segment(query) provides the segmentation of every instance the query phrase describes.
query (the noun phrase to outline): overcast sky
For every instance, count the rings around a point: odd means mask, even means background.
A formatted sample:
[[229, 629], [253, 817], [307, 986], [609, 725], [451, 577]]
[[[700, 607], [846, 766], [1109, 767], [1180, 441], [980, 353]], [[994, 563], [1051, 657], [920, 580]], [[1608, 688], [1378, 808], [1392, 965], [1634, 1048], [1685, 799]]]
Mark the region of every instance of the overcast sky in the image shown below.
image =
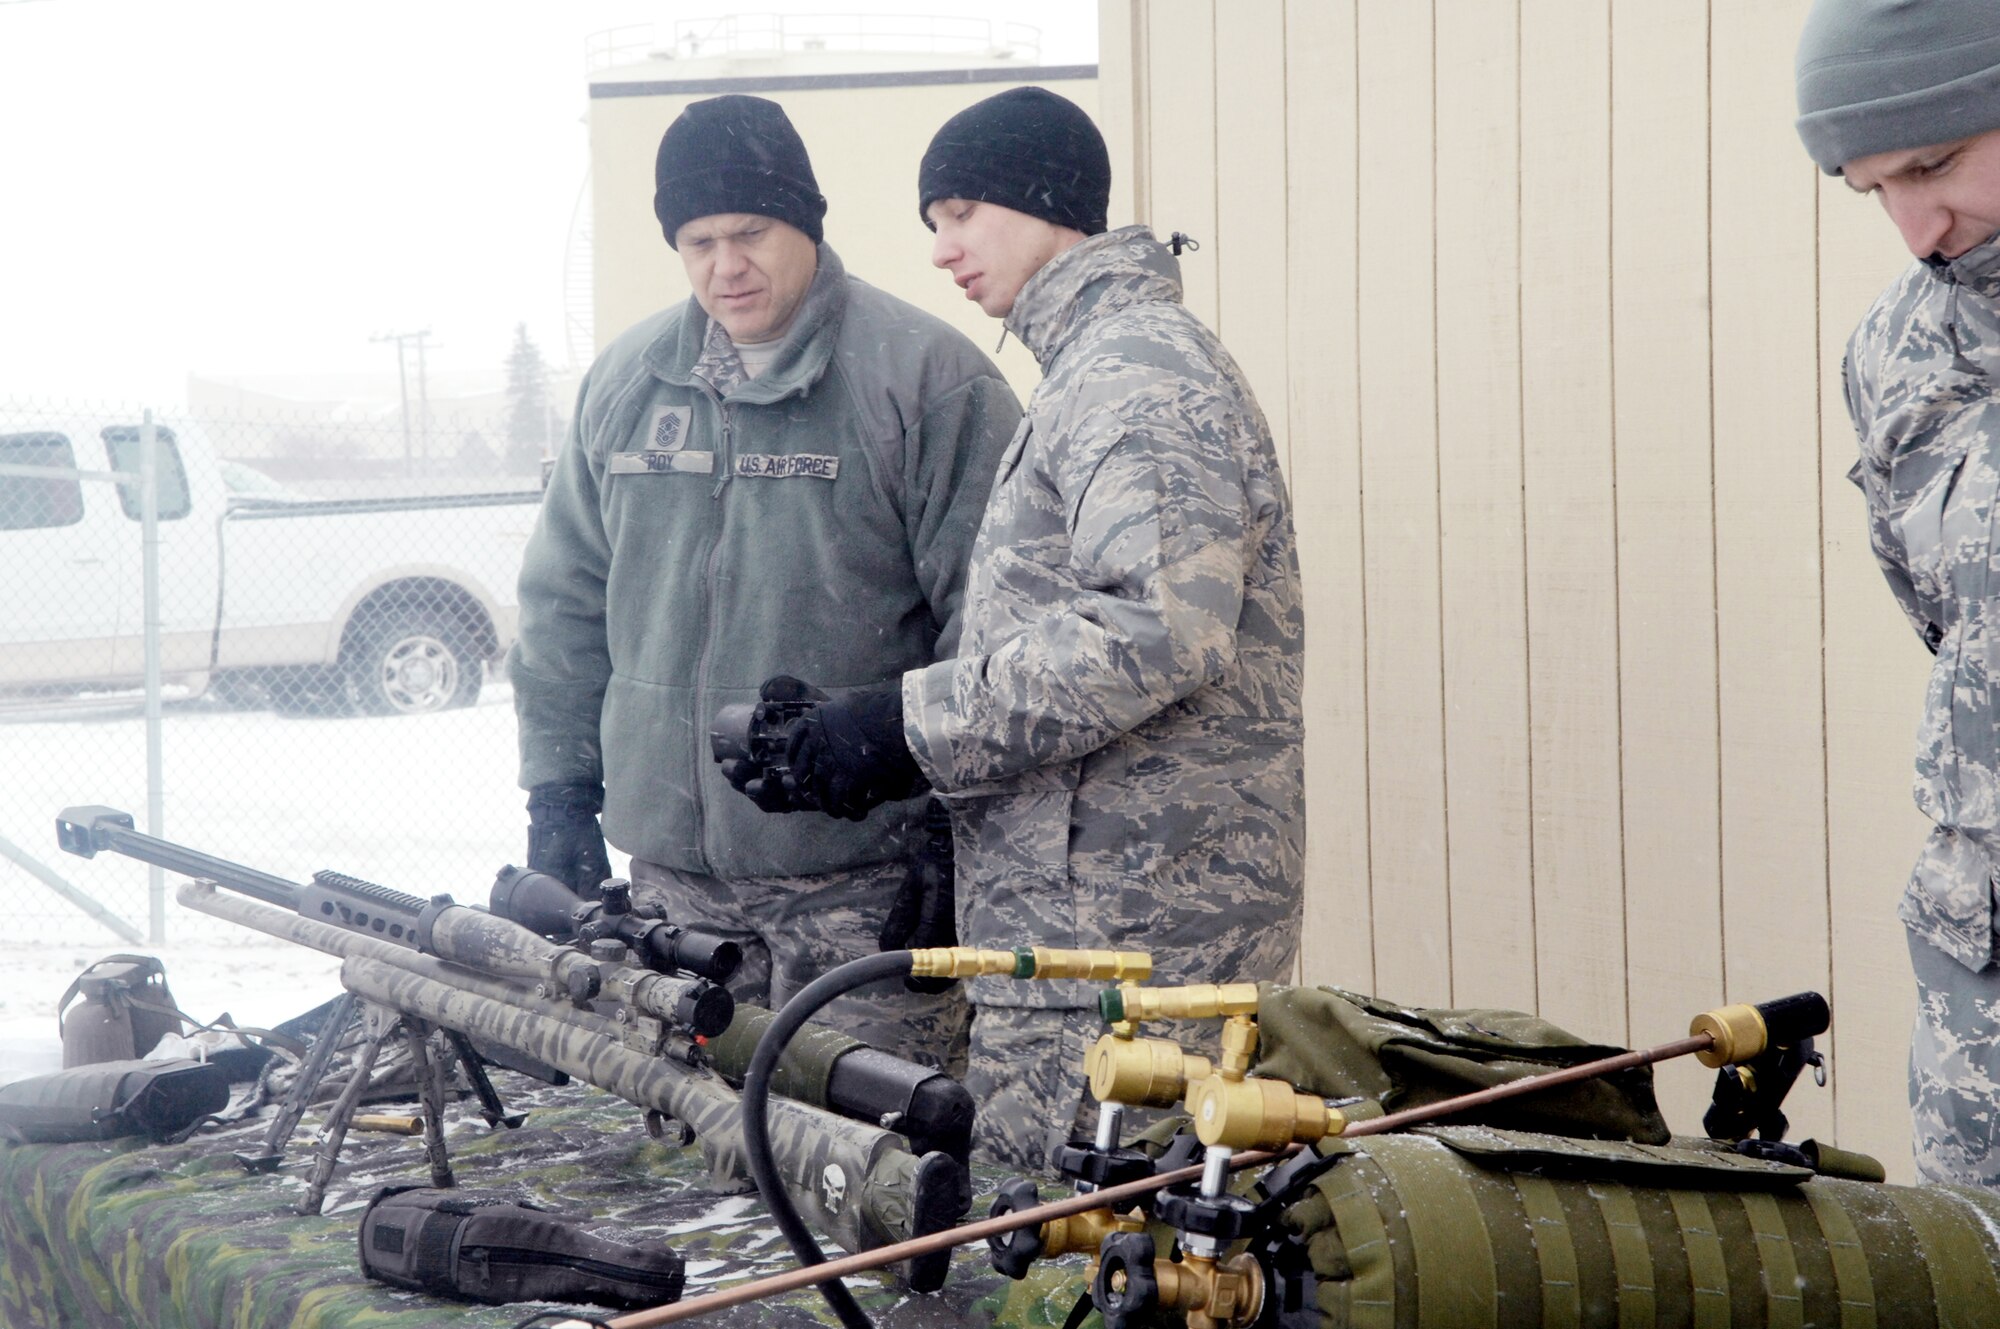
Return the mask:
[[587, 166], [585, 37], [615, 26], [732, 13], [922, 13], [1014, 20], [1042, 27], [1044, 63], [1096, 61], [1095, 5], [1083, 0], [747, 0], [742, 4], [575, 0], [505, 3], [431, 0], [0, 0], [0, 398], [178, 403], [189, 371], [210, 375], [338, 372], [392, 368], [394, 352], [371, 335], [429, 327], [437, 346], [430, 363], [444, 370], [498, 366], [520, 321], [554, 364], [563, 362], [563, 249]]

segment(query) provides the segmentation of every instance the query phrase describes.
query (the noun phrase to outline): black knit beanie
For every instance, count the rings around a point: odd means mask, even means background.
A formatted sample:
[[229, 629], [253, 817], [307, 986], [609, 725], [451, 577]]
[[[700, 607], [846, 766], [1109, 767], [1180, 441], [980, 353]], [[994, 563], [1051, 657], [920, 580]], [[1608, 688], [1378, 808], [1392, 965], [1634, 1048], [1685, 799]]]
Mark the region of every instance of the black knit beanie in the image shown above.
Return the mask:
[[991, 202], [1092, 236], [1106, 230], [1112, 169], [1104, 139], [1085, 112], [1069, 100], [1040, 87], [1019, 87], [986, 98], [949, 119], [932, 139], [919, 168], [919, 211], [929, 227], [929, 206], [942, 197]]
[[677, 249], [676, 232], [690, 220], [715, 214], [744, 213], [765, 216], [791, 224], [817, 244], [822, 241], [826, 201], [820, 192], [804, 144], [782, 108], [771, 100], [745, 95], [727, 95], [689, 104], [664, 133], [656, 158], [654, 210], [670, 246]]

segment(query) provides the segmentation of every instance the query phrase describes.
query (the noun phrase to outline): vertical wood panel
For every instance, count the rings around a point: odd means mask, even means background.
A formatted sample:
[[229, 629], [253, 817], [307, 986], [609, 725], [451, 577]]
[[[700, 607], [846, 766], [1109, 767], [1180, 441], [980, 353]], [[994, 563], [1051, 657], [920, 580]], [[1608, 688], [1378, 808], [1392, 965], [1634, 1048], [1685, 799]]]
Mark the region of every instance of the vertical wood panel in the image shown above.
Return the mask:
[[1098, 7], [1099, 62], [1097, 123], [1105, 138], [1113, 172], [1108, 223], [1115, 228], [1143, 215], [1145, 190], [1141, 165], [1145, 156], [1145, 135], [1150, 117], [1146, 111], [1144, 43], [1146, 0], [1100, 0]]
[[[1211, 246], [1216, 232], [1217, 195], [1214, 37], [1216, 26], [1215, 0], [1148, 0], [1146, 26], [1148, 61], [1146, 94], [1150, 117], [1148, 182], [1150, 213], [1146, 219], [1161, 239], [1178, 229]], [[1186, 306], [1213, 329], [1218, 324], [1218, 283], [1214, 247], [1181, 258]]]
[[[1815, 173], [1790, 124], [1794, 111], [1789, 51], [1808, 6], [1801, 0], [1713, 5], [1714, 164], [1711, 239], [1717, 269], [1729, 278], [1715, 283], [1715, 376], [1718, 645], [1721, 670], [1725, 979], [1731, 1001], [1825, 986], [1829, 981], [1820, 587], [1816, 198]], [[1802, 1092], [1787, 1107], [1802, 1136], [1831, 1129], [1829, 1096]]]
[[1220, 282], [1218, 332], [1248, 377], [1273, 432], [1280, 458], [1290, 475], [1286, 267], [1272, 259], [1287, 250], [1285, 101], [1286, 97], [1284, 0], [1232, 0], [1227, 17], [1216, 29], [1217, 221], [1209, 256]]
[[1306, 775], [1308, 814], [1307, 893], [1302, 969], [1304, 981], [1375, 989], [1369, 848], [1368, 727], [1359, 470], [1356, 177], [1357, 99], [1354, 0], [1287, 0], [1287, 153], [1289, 414], [1294, 441], [1290, 479], [1306, 602]]
[[1930, 825], [1911, 800], [1915, 732], [1932, 660], [1897, 607], [1869, 548], [1864, 500], [1845, 475], [1858, 454], [1838, 371], [1849, 335], [1880, 291], [1912, 260], [1876, 202], [1855, 197], [1839, 179], [1824, 178], [1819, 188], [1819, 396], [1824, 568], [1832, 1001], [1841, 1055], [1833, 1064], [1836, 1139], [1884, 1160], [1893, 1180], [1913, 1180], [1905, 1069], [1915, 1002], [1914, 985], [1896, 905]]
[[1522, 267], [1524, 460], [1539, 1008], [1544, 1015], [1589, 1037], [1627, 1038], [1619, 751], [1616, 530], [1613, 503], [1610, 360], [1608, 0], [1534, 0], [1522, 9]]
[[1443, 682], [1454, 1003], [1531, 1009], [1535, 1003], [1534, 907], [1529, 803], [1526, 624], [1521, 493], [1518, 120], [1518, 5], [1511, 0], [1441, 0], [1437, 8], [1436, 240], [1438, 425]]
[[[1718, 1004], [1722, 993], [1717, 688], [1714, 619], [1707, 242], [1708, 58], [1706, 24], [1655, 0], [1614, 0], [1612, 7], [1612, 326], [1627, 948], [1626, 988], [1635, 1042], [1648, 1043], [1678, 1035], [1689, 1014]], [[1668, 1119], [1681, 1130], [1695, 1130], [1712, 1087], [1712, 1074], [1663, 1067], [1658, 1078]]]
[[1432, 175], [1433, 90], [1431, 5], [1400, 0], [1363, 0], [1359, 7], [1359, 318], [1367, 334], [1360, 348], [1360, 403], [1364, 569], [1368, 610], [1369, 783], [1378, 989], [1396, 1001], [1433, 1005], [1450, 1001], [1450, 908], [1445, 846], [1437, 465]]

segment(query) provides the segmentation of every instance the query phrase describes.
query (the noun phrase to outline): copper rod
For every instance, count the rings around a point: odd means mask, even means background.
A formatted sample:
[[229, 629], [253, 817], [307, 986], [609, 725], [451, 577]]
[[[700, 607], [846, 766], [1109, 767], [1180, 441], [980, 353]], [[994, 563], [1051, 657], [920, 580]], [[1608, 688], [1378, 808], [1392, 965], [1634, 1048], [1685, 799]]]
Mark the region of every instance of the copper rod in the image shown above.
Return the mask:
[[[606, 1320], [609, 1329], [651, 1329], [911, 1258], [1088, 1210], [1117, 1207], [1120, 1202], [1202, 1176], [1204, 1166], [1194, 1166], [1055, 1201], [813, 1265], [808, 1265], [693, 1298]], [[1378, 1134], [1540, 1090], [1688, 1055], [1711, 1047], [1712, 1035], [1701, 1034], [1489, 1088], [1347, 1125], [1340, 1138]], [[1274, 1152], [1248, 1151], [1233, 1154], [1228, 1163], [1230, 1172], [1295, 1155], [1306, 1146], [1295, 1144]]]

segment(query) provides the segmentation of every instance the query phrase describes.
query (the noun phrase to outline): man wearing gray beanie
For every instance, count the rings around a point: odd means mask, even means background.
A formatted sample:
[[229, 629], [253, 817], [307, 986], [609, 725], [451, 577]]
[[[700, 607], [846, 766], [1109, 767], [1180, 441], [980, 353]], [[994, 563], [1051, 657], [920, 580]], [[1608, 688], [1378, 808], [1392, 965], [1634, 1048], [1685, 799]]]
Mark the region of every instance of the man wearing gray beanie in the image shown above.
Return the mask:
[[[635, 898], [676, 922], [728, 935], [746, 957], [730, 987], [739, 999], [778, 1005], [825, 970], [878, 949], [950, 943], [951, 840], [923, 799], [897, 798], [858, 822], [827, 826], [767, 818], [734, 790], [753, 775], [712, 761], [708, 732], [722, 706], [787, 699], [759, 685], [777, 675], [813, 677], [838, 694], [953, 654], [967, 561], [997, 462], [1021, 415], [1017, 399], [990, 360], [946, 323], [849, 276], [821, 231], [826, 208], [802, 139], [776, 101], [735, 94], [690, 103], [664, 132], [655, 163], [653, 215], [687, 271], [692, 296], [625, 331], [591, 366], [522, 566], [519, 639], [509, 662], [520, 731], [521, 785], [530, 791], [529, 864], [591, 894], [611, 872], [605, 841], [630, 855]], [[884, 1051], [949, 1065], [962, 1054], [968, 1012], [962, 992], [860, 993], [827, 1017]], [[759, 805], [784, 801], [783, 789], [763, 788]]]
[[1914, 796], [1934, 825], [1900, 902], [1919, 994], [1909, 1060], [1917, 1172], [1925, 1181], [2000, 1188], [2000, 966], [1996, 966], [1995, 893], [2000, 877], [2000, 696], [1994, 661], [2000, 636], [2000, 547], [1992, 528], [2000, 479], [2000, 4], [1993, 0], [1818, 0], [1807, 21], [1797, 58], [1798, 130], [1813, 160], [1861, 194], [1875, 194], [1918, 260], [1878, 299], [1848, 343], [1844, 385], [1862, 456], [1849, 475], [1865, 494], [1873, 549], [1902, 608], [1935, 660], [1919, 737]]

